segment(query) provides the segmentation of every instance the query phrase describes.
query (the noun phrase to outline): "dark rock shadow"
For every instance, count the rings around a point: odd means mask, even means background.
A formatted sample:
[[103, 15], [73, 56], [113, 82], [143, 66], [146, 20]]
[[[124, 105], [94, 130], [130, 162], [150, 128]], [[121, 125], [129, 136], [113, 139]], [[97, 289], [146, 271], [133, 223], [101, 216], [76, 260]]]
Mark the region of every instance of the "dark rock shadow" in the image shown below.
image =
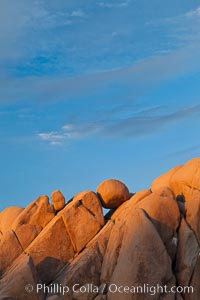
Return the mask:
[[186, 215], [185, 204], [185, 196], [183, 195], [177, 195], [176, 199], [180, 212], [183, 217], [187, 216]]
[[45, 257], [45, 259], [39, 263], [36, 267], [38, 274], [42, 282], [43, 283], [47, 285], [54, 281], [59, 272], [65, 267], [68, 263], [61, 260], [56, 259], [52, 257]]

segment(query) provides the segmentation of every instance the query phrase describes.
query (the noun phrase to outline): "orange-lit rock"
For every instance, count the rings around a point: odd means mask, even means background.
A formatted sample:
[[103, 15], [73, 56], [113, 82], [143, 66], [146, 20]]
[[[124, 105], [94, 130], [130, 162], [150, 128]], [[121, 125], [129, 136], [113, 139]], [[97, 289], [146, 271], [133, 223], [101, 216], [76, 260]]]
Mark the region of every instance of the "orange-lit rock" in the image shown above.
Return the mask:
[[100, 285], [101, 268], [103, 259], [106, 251], [107, 245], [109, 239], [110, 233], [113, 227], [113, 222], [108, 222], [100, 232], [94, 237], [83, 251], [77, 256], [74, 259], [70, 264], [65, 266], [61, 272], [58, 275], [56, 279], [53, 283], [61, 284], [63, 287], [67, 283], [70, 289], [69, 294], [64, 296], [64, 300], [69, 299], [94, 299], [94, 295], [79, 295], [79, 298], [77, 293], [73, 293], [73, 285], [78, 284], [81, 286], [85, 285], [88, 283], [92, 283], [97, 286]]
[[[101, 183], [97, 189], [97, 194], [89, 190], [76, 194], [72, 200], [65, 205], [61, 193], [57, 190], [52, 197], [53, 205], [49, 204], [48, 196], [41, 196], [23, 210], [7, 209], [0, 214], [0, 299], [39, 300], [116, 300], [136, 299], [199, 300], [200, 292], [199, 280], [200, 276], [200, 159], [193, 159], [184, 165], [176, 167], [158, 178], [152, 184], [151, 189], [137, 192], [130, 195], [127, 187], [122, 183], [116, 180], [109, 180]], [[165, 286], [169, 289], [173, 286], [192, 286], [194, 291], [187, 294], [162, 293], [161, 290], [152, 295], [147, 292], [139, 295], [116, 292], [112, 293], [108, 287], [113, 283], [118, 286], [158, 285]], [[33, 285], [41, 281], [47, 285], [51, 284], [66, 285], [70, 287], [69, 293], [62, 296], [59, 292], [33, 293], [27, 295], [24, 286], [28, 281]], [[75, 283], [86, 289], [89, 283], [98, 287], [96, 291], [75, 293], [72, 288]], [[103, 217], [101, 201], [105, 207], [113, 208]]]
[[46, 196], [40, 196], [34, 201], [25, 208], [17, 217], [12, 225], [12, 229], [15, 233], [23, 248], [24, 250], [30, 244], [39, 233], [52, 219], [55, 215], [54, 209], [53, 209], [52, 205], [49, 204], [49, 198]]
[[[120, 245], [117, 249], [115, 262], [112, 268], [110, 268], [110, 264], [103, 264], [102, 275], [101, 280], [109, 284], [114, 283], [118, 286], [135, 286], [147, 283], [151, 285], [161, 284], [166, 284], [169, 286], [175, 285], [175, 278], [171, 269], [171, 261], [169, 257], [162, 241], [154, 226], [141, 209], [135, 209], [127, 217], [127, 219], [124, 225], [121, 229], [123, 234], [119, 237]], [[120, 299], [120, 292], [112, 293], [108, 291], [108, 300], [116, 299]], [[138, 299], [138, 295], [136, 294], [129, 295], [128, 299]], [[110, 250], [112, 254], [112, 242], [108, 246], [106, 256]], [[159, 299], [160, 294], [158, 293], [155, 299]], [[111, 269], [108, 274], [107, 268]], [[145, 295], [147, 300], [149, 295]]]
[[105, 222], [104, 220], [101, 203], [99, 197], [92, 191], [86, 190], [88, 191], [85, 191], [81, 192], [74, 196], [73, 201], [82, 201], [82, 203], [88, 210], [89, 211], [94, 214], [97, 221], [97, 222], [103, 226]]
[[0, 213], [0, 231], [3, 233], [7, 232], [6, 231], [11, 229], [13, 223], [17, 217], [23, 210], [23, 208], [15, 206], [11, 207], [9, 207], [4, 210]]
[[42, 281], [47, 284], [54, 279], [56, 275], [65, 264], [73, 257], [74, 253], [70, 238], [66, 230], [62, 217], [55, 217], [35, 239], [26, 250], [26, 253], [31, 256]]
[[169, 187], [173, 192], [175, 196], [182, 195], [183, 195], [186, 200], [188, 200], [191, 196], [194, 190], [200, 190], [200, 158], [194, 158], [186, 163], [185, 165], [175, 167], [163, 175], [159, 176], [158, 178], [154, 180], [151, 187], [152, 191], [159, 188], [160, 187]]
[[130, 198], [130, 194], [128, 189], [125, 184], [117, 180], [113, 179], [109, 179], [102, 182], [97, 188], [97, 194], [99, 195], [102, 202], [102, 205], [106, 208], [115, 208], [119, 206]]
[[[100, 203], [98, 198], [95, 197], [95, 195], [90, 195], [81, 200], [74, 200], [70, 203], [59, 213], [63, 218], [65, 224], [74, 248], [74, 252], [80, 252], [86, 245], [98, 232], [104, 224], [104, 220]], [[87, 203], [87, 198], [92, 201]]]
[[172, 179], [176, 172], [182, 168], [182, 165], [180, 165], [173, 168], [166, 173], [161, 175], [158, 177], [152, 182], [151, 189], [154, 193], [154, 191], [159, 189], [160, 188], [166, 187], [171, 188]]
[[187, 194], [188, 193], [184, 194], [184, 188], [185, 186], [190, 188], [194, 190], [200, 190], [200, 158], [196, 158], [189, 161], [173, 175], [172, 180], [172, 188], [177, 196], [179, 194], [183, 194], [187, 200]]
[[11, 230], [7, 230], [3, 236], [2, 237], [0, 244], [0, 276], [1, 276], [11, 264], [22, 252], [23, 251], [16, 236]]
[[144, 199], [140, 202], [139, 207], [143, 209], [148, 215], [151, 219], [162, 239], [165, 244], [171, 240], [175, 234], [180, 222], [180, 213], [177, 202], [175, 200], [172, 193], [168, 189], [164, 189], [160, 188], [156, 193], [156, 191]]
[[55, 211], [59, 211], [63, 209], [65, 205], [65, 198], [62, 193], [58, 190], [56, 190], [52, 192], [51, 197], [53, 205]]

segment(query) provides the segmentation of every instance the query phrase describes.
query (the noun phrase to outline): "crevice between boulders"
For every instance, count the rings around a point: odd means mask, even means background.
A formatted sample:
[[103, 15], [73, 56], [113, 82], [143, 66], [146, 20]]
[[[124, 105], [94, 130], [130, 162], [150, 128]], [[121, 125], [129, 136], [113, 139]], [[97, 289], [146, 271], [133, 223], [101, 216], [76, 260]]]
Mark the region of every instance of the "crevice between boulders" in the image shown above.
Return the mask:
[[15, 233], [16, 232], [11, 229], [12, 232], [16, 238], [22, 250], [22, 253], [26, 253], [25, 252], [21, 244], [19, 239], [18, 238], [17, 234]]

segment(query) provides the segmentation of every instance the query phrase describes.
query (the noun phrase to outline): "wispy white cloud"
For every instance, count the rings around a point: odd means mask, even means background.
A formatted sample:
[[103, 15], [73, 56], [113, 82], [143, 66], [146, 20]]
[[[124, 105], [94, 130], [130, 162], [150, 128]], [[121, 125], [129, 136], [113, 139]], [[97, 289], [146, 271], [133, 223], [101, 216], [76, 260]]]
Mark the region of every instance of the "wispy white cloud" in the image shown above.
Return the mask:
[[195, 16], [199, 17], [200, 15], [200, 6], [197, 7], [197, 8], [186, 13], [185, 16], [190, 17], [194, 17]]
[[196, 156], [200, 157], [200, 144], [199, 143], [192, 146], [183, 148], [169, 153], [168, 156], [171, 157], [184, 156], [182, 157], [188, 156], [190, 158]]
[[63, 144], [60, 142], [56, 141], [52, 141], [51, 140], [50, 145], [55, 146], [61, 146]]
[[121, 8], [126, 7], [130, 4], [130, 0], [125, 1], [116, 3], [118, 2], [99, 2], [98, 5], [99, 7], [106, 8]]
[[200, 104], [191, 106], [185, 107], [177, 109], [164, 113], [162, 112], [154, 115], [154, 110], [150, 111], [144, 115], [142, 114], [131, 116], [127, 118], [118, 120], [109, 126], [106, 127], [104, 134], [111, 137], [141, 137], [151, 135], [163, 129], [168, 127], [168, 126], [190, 118], [196, 116], [198, 119], [200, 115]]
[[49, 132], [43, 133], [45, 132], [41, 133], [40, 133], [36, 135], [38, 138], [46, 142], [50, 145], [54, 146], [58, 146], [62, 145], [64, 141], [67, 138], [63, 135], [62, 137], [62, 134], [57, 132]]
[[[90, 3], [78, 5], [75, 3], [72, 5], [63, 0], [58, 4], [55, 2], [44, 0], [31, 1], [20, 0], [15, 3], [11, 0], [3, 0], [1, 4], [2, 8], [0, 12], [0, 39], [1, 43], [0, 52], [1, 70], [5, 68], [8, 73], [14, 73], [14, 76], [28, 76], [29, 74], [38, 75], [54, 74], [61, 75], [66, 74], [71, 75], [75, 73], [81, 75], [102, 69], [107, 70], [114, 68], [122, 68], [143, 57], [152, 56], [172, 48], [174, 49], [177, 45], [176, 41], [171, 44], [169, 40], [171, 39], [170, 35], [177, 31], [178, 26], [172, 26], [167, 29], [168, 33], [162, 35], [162, 42], [158, 42], [155, 34], [155, 41], [151, 32], [157, 28], [158, 38], [159, 39], [160, 24], [156, 23], [155, 28], [151, 22], [156, 22], [159, 18], [156, 14], [152, 19], [150, 10], [139, 18], [141, 11], [140, 6], [143, 4], [138, 4], [134, 1], [123, 0], [109, 1], [95, 1]], [[123, 20], [118, 16], [119, 10], [111, 8], [126, 8], [134, 2], [136, 7], [131, 14], [129, 9], [122, 9]], [[108, 8], [108, 12], [104, 14], [105, 22], [101, 22], [102, 10], [101, 8]], [[149, 21], [149, 26], [148, 30], [143, 31], [142, 26]], [[177, 33], [178, 38], [185, 37], [186, 33]], [[46, 59], [46, 63], [41, 64], [40, 56]], [[188, 34], [193, 35], [192, 31], [188, 29]], [[159, 20], [163, 21], [162, 13]], [[193, 13], [198, 14], [198, 8]], [[105, 25], [109, 22], [109, 28]], [[83, 21], [85, 25], [81, 27]], [[145, 35], [149, 32], [148, 36]]]
[[71, 16], [72, 17], [78, 17], [83, 18], [81, 17], [86, 17], [86, 15], [84, 11], [80, 9], [72, 11]]
[[181, 38], [184, 42], [185, 40], [186, 45], [193, 39], [199, 39], [199, 35], [200, 17], [200, 6], [199, 6], [194, 9], [172, 17], [168, 17], [159, 21], [165, 24], [172, 25], [174, 35], [179, 35], [179, 39], [177, 39], [177, 43]]
[[37, 137], [44, 141], [48, 142], [51, 145], [59, 145], [67, 141], [75, 140], [77, 139], [81, 139], [99, 132], [103, 129], [103, 125], [101, 121], [94, 121], [90, 122], [83, 122], [79, 124], [74, 124], [70, 123], [63, 125], [61, 129], [58, 131], [54, 131], [42, 133], [37, 133]]
[[71, 97], [82, 96], [96, 93], [104, 87], [105, 88], [114, 83], [119, 83], [127, 86], [133, 97], [145, 92], [147, 93], [149, 88], [159, 85], [160, 83], [170, 79], [170, 80], [188, 73], [189, 72], [194, 72], [200, 68], [199, 54], [200, 48], [200, 43], [194, 43], [186, 47], [185, 47], [172, 51], [168, 54], [147, 58], [127, 67], [109, 71], [96, 73], [81, 77], [67, 78], [38, 77], [20, 78], [16, 79], [5, 77], [0, 80], [0, 98], [2, 103], [5, 98], [6, 102], [28, 100], [31, 94], [33, 101], [50, 101], [66, 100]]
[[38, 136], [43, 140], [47, 140], [45, 141], [52, 140], [62, 140], [63, 138], [63, 136], [54, 131], [50, 131], [52, 132], [44, 133], [39, 133]]
[[37, 134], [38, 137], [52, 145], [63, 144], [67, 141], [77, 140], [93, 136], [99, 136], [112, 138], [116, 137], [121, 138], [127, 137], [136, 138], [151, 135], [169, 125], [191, 117], [200, 116], [200, 105], [192, 105], [194, 106], [183, 107], [177, 110], [173, 110], [165, 113], [165, 107], [159, 106], [151, 107], [143, 110], [135, 111], [130, 111], [130, 107], [123, 112], [116, 110], [114, 116], [112, 111], [110, 117], [105, 118], [103, 117], [97, 119], [99, 120], [81, 121], [78, 123], [68, 123], [62, 126], [62, 128], [58, 131], [53, 131], [45, 133], [41, 133]]

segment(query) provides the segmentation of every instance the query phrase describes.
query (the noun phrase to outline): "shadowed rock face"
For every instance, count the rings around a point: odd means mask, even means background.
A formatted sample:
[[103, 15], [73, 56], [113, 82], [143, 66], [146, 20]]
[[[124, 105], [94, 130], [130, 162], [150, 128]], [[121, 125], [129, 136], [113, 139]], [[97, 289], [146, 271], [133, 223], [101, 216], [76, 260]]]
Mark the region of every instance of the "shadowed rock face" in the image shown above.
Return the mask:
[[[71, 201], [65, 204], [65, 199], [61, 192], [57, 190], [52, 193], [53, 206], [47, 196], [41, 196], [24, 209], [17, 207], [8, 208], [0, 214], [0, 299], [39, 300], [47, 299], [52, 300], [80, 299], [85, 300], [161, 299], [170, 300], [175, 299], [200, 300], [200, 159], [193, 159], [182, 166], [178, 166], [153, 181], [151, 189], [137, 192], [131, 196], [126, 186], [117, 180], [106, 180], [97, 187], [97, 193], [90, 191], [81, 192], [74, 196]], [[105, 219], [102, 212], [102, 204], [112, 209]]]

